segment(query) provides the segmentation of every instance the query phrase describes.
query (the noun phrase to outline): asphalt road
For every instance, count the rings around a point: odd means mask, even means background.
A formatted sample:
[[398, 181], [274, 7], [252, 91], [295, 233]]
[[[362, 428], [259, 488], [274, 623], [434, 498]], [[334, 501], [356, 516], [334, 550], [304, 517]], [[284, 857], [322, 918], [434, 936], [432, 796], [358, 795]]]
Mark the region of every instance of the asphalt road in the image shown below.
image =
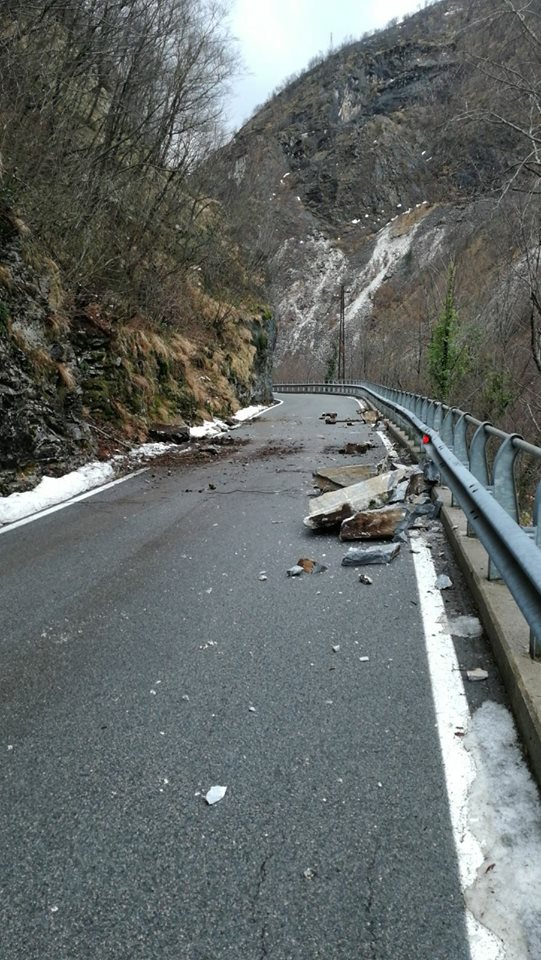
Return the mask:
[[[339, 566], [344, 549], [334, 536], [316, 536], [301, 525], [315, 465], [342, 461], [326, 450], [369, 429], [324, 426], [318, 418], [324, 406], [352, 414], [354, 402], [341, 398], [287, 397], [286, 403], [237, 433], [251, 441], [226, 459], [176, 468], [164, 466], [0, 537], [0, 597], [2, 610], [0, 955], [6, 960], [366, 960], [469, 960], [464, 916], [419, 613], [412, 559], [406, 547], [388, 568], [373, 568], [374, 586], [360, 585], [357, 571]], [[302, 556], [312, 556], [329, 566], [325, 574], [288, 579], [285, 571]], [[224, 800], [210, 808], [201, 796], [215, 783], [228, 787]]]

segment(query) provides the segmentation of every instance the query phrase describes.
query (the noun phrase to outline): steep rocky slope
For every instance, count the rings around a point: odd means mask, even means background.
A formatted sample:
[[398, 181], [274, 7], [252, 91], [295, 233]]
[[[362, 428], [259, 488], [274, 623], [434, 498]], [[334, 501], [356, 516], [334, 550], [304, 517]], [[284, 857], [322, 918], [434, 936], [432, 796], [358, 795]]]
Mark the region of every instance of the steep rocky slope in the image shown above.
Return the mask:
[[525, 149], [521, 137], [508, 125], [495, 125], [482, 112], [488, 84], [477, 72], [477, 61], [490, 50], [497, 57], [502, 27], [497, 0], [453, 4], [443, 0], [377, 34], [333, 53], [264, 105], [223, 152], [223, 201], [255, 261], [265, 263], [278, 328], [274, 379], [322, 378], [331, 365], [337, 338], [340, 285], [346, 288], [346, 376], [363, 376], [417, 390], [434, 390], [427, 373], [427, 354], [432, 330], [443, 303], [450, 264], [456, 265], [456, 299], [467, 362], [453, 398], [485, 416], [527, 417], [524, 396], [536, 398], [538, 373], [532, 361], [529, 341], [527, 284], [523, 283], [524, 250], [518, 242], [520, 211], [511, 193], [502, 199], [502, 186], [512, 175]]
[[31, 483], [44, 471], [59, 471], [88, 456], [106, 455], [112, 446], [145, 438], [151, 424], [228, 414], [253, 401], [269, 399], [273, 325], [257, 274], [248, 269], [214, 198], [212, 183], [202, 182], [203, 161], [214, 148], [225, 85], [235, 63], [222, 8], [205, 0], [171, 0], [161, 5], [119, 0], [103, 3], [67, 3], [56, 0], [35, 0], [31, 3], [0, 3], [0, 492]]
[[140, 315], [118, 315], [111, 304], [64, 289], [57, 265], [43, 254], [24, 223], [4, 206], [0, 211], [0, 494], [32, 485], [43, 472], [58, 473], [97, 454], [106, 456], [118, 437], [126, 443], [146, 439], [152, 422], [194, 422], [217, 415], [226, 416], [252, 401], [265, 402], [271, 399], [271, 373], [274, 330], [271, 312], [253, 302], [236, 306], [216, 300], [204, 292], [197, 280], [182, 289], [187, 332], [154, 324]]

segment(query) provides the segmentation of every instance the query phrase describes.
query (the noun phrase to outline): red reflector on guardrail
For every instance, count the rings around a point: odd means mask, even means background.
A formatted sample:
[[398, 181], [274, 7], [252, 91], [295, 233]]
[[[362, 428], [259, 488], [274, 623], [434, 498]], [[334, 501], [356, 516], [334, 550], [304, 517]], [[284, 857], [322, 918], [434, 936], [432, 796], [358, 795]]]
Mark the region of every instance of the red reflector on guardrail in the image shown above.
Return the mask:
[[426, 434], [424, 434], [422, 438], [422, 442], [423, 444], [427, 444], [431, 442], [431, 438]]

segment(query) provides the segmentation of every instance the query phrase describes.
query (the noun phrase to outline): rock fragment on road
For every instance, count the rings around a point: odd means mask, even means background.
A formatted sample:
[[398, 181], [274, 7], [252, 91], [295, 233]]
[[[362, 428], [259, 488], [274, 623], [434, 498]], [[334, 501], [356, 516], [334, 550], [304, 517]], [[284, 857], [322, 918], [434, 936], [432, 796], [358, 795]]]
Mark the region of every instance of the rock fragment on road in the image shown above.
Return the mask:
[[208, 805], [213, 805], [217, 803], [223, 799], [225, 795], [228, 788], [225, 786], [216, 785], [211, 787], [205, 796], [205, 799]]
[[475, 668], [475, 669], [467, 671], [467, 677], [469, 681], [476, 682], [483, 681], [487, 680], [489, 675], [487, 671], [481, 668]]
[[400, 550], [400, 544], [396, 543], [382, 544], [359, 547], [350, 547], [347, 554], [342, 560], [342, 566], [348, 566], [389, 564], [398, 554]]

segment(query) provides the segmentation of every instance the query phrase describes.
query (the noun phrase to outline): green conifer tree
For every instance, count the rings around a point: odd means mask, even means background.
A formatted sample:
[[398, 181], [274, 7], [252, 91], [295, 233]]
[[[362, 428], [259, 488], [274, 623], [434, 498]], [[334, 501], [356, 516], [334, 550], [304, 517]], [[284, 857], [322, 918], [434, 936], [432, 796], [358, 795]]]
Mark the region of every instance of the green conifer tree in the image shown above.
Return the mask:
[[446, 402], [454, 386], [467, 373], [469, 354], [466, 344], [460, 342], [460, 324], [455, 302], [455, 290], [456, 268], [452, 263], [449, 268], [446, 295], [443, 307], [438, 321], [433, 329], [428, 350], [428, 370], [431, 382], [438, 399]]

